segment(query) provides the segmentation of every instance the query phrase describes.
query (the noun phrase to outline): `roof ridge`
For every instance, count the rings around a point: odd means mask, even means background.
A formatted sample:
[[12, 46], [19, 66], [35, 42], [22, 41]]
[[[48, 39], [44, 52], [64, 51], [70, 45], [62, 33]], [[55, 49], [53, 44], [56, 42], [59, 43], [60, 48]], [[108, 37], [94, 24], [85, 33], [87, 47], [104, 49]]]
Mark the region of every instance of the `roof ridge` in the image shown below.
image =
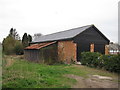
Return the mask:
[[92, 25], [88, 25], [80, 27], [70, 29], [66, 30], [53, 33], [45, 35], [42, 36], [38, 38], [33, 40], [31, 43], [40, 42], [52, 41], [57, 40], [67, 39], [70, 38], [68, 39], [72, 38], [81, 33], [85, 30], [93, 26], [93, 23]]
[[48, 34], [41, 36], [42, 37], [54, 34], [63, 32], [70, 31], [75, 29], [82, 28], [89, 26], [93, 26], [93, 24], [89, 25], [88, 25], [80, 27], [69, 29], [63, 31], [59, 31], [54, 33]]

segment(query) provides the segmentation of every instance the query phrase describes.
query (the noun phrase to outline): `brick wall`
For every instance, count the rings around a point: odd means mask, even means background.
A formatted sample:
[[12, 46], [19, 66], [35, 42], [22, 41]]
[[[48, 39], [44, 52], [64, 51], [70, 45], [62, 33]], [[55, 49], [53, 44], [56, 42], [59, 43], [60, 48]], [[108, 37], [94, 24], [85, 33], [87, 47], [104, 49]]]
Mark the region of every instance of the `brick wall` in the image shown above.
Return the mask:
[[105, 55], [108, 55], [109, 53], [108, 45], [105, 45]]
[[71, 63], [71, 60], [76, 61], [76, 52], [77, 54], [76, 47], [76, 43], [73, 43], [73, 41], [59, 41], [58, 44], [58, 58], [59, 60], [67, 63]]
[[90, 47], [90, 52], [94, 52], [94, 44], [91, 44]]

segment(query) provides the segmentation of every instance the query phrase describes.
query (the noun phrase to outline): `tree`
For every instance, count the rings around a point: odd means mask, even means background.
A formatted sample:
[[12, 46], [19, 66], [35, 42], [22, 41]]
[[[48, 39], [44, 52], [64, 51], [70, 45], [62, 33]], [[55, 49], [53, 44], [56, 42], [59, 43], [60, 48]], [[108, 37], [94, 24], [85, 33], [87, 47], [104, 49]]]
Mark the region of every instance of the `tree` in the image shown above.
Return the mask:
[[15, 40], [20, 40], [20, 37], [16, 30], [16, 29], [11, 28], [9, 34], [9, 36], [13, 37]]
[[21, 41], [16, 40], [14, 50], [17, 56], [18, 55], [22, 55], [23, 53], [23, 46]]
[[2, 45], [3, 47], [3, 52], [8, 55], [13, 54], [17, 54], [18, 55], [23, 54], [23, 49], [29, 45], [29, 42], [33, 41], [32, 40], [32, 36], [30, 35], [27, 36], [27, 32], [26, 34], [25, 32], [22, 38], [22, 42], [20, 39], [19, 35], [16, 30], [16, 29], [11, 28], [9, 33], [7, 37], [3, 39]]
[[13, 37], [9, 36], [7, 36], [3, 41], [3, 50], [5, 54], [10, 55], [8, 54], [13, 54], [14, 52], [15, 40]]
[[3, 47], [3, 52], [8, 55], [13, 54], [19, 54], [23, 52], [23, 48], [22, 43], [20, 39], [19, 34], [18, 35], [16, 29], [11, 28], [9, 33], [7, 37], [3, 39], [2, 45]]
[[29, 46], [29, 44], [32, 40], [32, 36], [31, 35], [27, 35], [27, 33], [24, 33], [24, 34], [22, 38], [22, 43], [24, 48], [28, 46]]
[[2, 51], [4, 51], [5, 46], [4, 45], [5, 41], [5, 37], [2, 42]]
[[33, 40], [36, 40], [42, 36], [42, 34], [40, 33], [36, 33], [35, 35], [34, 33]]
[[32, 41], [32, 36], [30, 35], [28, 35], [28, 43]]
[[24, 33], [24, 34], [22, 38], [22, 43], [24, 48], [28, 46], [29, 45], [28, 40], [27, 33]]
[[9, 34], [9, 35], [13, 37], [13, 30], [15, 29], [11, 28]]

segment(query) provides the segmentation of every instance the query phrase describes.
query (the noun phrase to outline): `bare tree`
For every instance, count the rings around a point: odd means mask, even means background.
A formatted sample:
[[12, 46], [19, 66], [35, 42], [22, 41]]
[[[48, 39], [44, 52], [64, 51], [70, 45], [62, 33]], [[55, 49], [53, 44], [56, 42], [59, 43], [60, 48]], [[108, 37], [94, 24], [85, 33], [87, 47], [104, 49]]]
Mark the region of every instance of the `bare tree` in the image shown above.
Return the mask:
[[33, 41], [36, 40], [42, 36], [42, 34], [40, 33], [35, 33], [33, 37]]

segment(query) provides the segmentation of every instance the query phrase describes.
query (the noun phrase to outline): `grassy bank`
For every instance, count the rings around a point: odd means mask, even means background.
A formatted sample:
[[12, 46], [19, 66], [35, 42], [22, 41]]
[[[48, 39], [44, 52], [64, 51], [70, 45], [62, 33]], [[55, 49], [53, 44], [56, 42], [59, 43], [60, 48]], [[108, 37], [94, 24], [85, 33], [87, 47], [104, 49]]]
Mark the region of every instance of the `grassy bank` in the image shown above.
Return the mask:
[[73, 85], [77, 83], [78, 82], [74, 79], [68, 78], [64, 76], [67, 74], [72, 74], [87, 78], [90, 75], [98, 74], [99, 75], [109, 76], [113, 77], [117, 77], [117, 75], [113, 73], [110, 73], [106, 71], [90, 68], [85, 66], [75, 65], [67, 65], [63, 64], [51, 65], [39, 64], [31, 62], [30, 62], [23, 60], [23, 58], [19, 56], [5, 56], [3, 59], [3, 88], [69, 88]]

